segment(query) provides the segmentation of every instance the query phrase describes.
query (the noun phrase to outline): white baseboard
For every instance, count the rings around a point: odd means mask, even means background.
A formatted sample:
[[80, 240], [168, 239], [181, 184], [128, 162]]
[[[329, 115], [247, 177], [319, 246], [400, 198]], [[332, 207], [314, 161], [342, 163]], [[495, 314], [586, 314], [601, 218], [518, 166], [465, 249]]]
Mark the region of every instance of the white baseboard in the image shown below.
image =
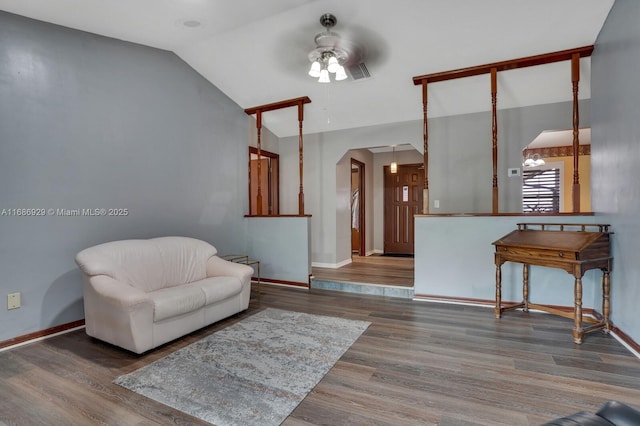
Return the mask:
[[349, 264], [353, 262], [350, 258], [338, 263], [330, 263], [312, 262], [312, 267], [325, 268], [329, 268], [336, 269]]

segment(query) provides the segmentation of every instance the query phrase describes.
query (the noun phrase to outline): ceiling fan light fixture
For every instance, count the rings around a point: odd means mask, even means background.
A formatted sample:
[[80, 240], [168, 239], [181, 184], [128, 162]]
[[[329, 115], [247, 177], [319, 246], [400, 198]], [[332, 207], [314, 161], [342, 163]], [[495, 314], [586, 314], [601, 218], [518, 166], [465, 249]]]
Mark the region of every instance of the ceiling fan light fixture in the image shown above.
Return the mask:
[[[331, 31], [337, 22], [337, 18], [329, 13], [321, 15], [320, 22], [325, 29], [314, 37], [315, 48], [308, 53], [308, 59], [312, 64], [308, 74], [312, 77], [317, 78], [320, 83], [327, 83], [331, 82], [331, 78], [330, 74], [334, 74], [334, 80], [338, 81], [350, 78], [345, 71], [344, 65], [347, 64], [357, 63], [361, 61], [363, 51], [359, 45], [347, 39], [341, 38], [338, 34]], [[324, 75], [324, 70], [328, 72]]]
[[308, 74], [312, 77], [316, 78], [320, 77], [321, 71], [321, 65], [319, 61], [314, 61], [312, 64]]
[[323, 83], [330, 83], [329, 72], [327, 69], [321, 69], [319, 77], [318, 82]]
[[327, 70], [331, 73], [336, 73], [338, 69], [340, 66], [336, 57], [334, 56], [330, 56], [330, 57], [327, 64]]
[[541, 166], [546, 164], [544, 160], [538, 153], [532, 155], [528, 154], [524, 162], [523, 163], [523, 167], [536, 167]]
[[336, 72], [336, 74], [335, 79], [338, 81], [344, 80], [348, 78], [348, 77], [343, 66], [339, 66]]

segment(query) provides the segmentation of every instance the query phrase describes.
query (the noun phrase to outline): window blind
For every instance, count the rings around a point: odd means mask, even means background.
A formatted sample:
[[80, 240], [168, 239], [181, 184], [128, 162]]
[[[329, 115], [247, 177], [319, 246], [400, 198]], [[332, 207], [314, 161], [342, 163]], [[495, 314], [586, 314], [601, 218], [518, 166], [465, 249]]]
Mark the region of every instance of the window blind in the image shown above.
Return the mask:
[[522, 190], [523, 198], [523, 212], [532, 213], [556, 213], [560, 212], [560, 170], [557, 168], [542, 170], [523, 170], [523, 186]]

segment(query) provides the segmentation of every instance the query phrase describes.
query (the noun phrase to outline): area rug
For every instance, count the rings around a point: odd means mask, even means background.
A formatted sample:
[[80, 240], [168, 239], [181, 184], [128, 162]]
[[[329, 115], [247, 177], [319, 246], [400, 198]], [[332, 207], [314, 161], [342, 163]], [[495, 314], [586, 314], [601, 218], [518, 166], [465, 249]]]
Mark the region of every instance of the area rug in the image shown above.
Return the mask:
[[273, 309], [266, 309], [129, 374], [119, 377], [113, 382], [130, 390], [216, 425], [280, 425], [285, 419], [369, 326], [369, 322], [352, 320]]

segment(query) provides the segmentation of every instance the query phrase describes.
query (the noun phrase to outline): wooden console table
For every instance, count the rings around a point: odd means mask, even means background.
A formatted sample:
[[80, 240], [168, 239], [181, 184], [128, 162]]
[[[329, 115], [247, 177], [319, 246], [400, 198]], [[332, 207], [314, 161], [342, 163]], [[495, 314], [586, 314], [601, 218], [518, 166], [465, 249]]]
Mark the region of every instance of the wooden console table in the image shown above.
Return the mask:
[[[608, 333], [610, 329], [610, 274], [612, 267], [609, 225], [520, 223], [517, 230], [513, 231], [492, 243], [495, 247], [496, 283], [496, 304], [494, 312], [496, 318], [501, 318], [502, 313], [506, 311], [521, 308], [526, 312], [531, 308], [574, 319], [574, 326], [572, 334], [574, 342], [578, 344], [582, 342], [585, 333], [600, 329]], [[568, 312], [549, 306], [529, 303], [529, 265], [542, 266], [563, 269], [574, 276], [574, 312]], [[597, 268], [602, 270], [602, 311], [603, 318], [599, 320], [582, 316], [582, 277], [587, 270]], [[523, 263], [523, 302], [502, 307], [501, 296], [501, 265], [508, 261]], [[592, 324], [585, 329], [582, 325], [583, 321]]]

